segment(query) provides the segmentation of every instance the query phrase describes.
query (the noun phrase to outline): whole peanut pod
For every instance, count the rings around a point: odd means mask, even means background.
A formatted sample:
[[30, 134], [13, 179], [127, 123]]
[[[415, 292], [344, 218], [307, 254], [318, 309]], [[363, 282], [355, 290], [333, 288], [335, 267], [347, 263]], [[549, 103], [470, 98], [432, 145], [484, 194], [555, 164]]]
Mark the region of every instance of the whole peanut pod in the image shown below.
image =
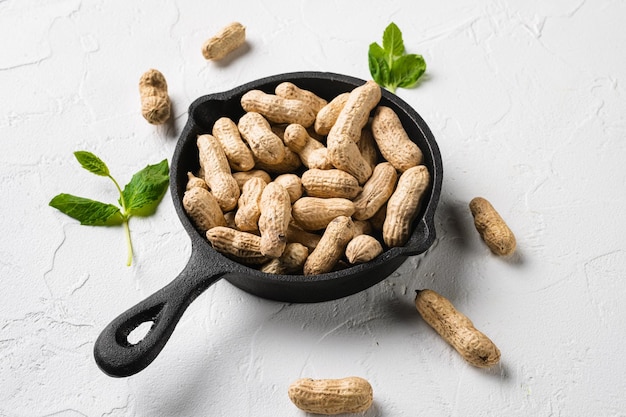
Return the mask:
[[264, 189], [262, 193], [260, 206], [261, 210], [259, 221], [259, 230], [261, 234], [261, 253], [271, 258], [277, 258], [283, 254], [287, 241], [287, 230], [291, 217], [291, 204], [290, 197], [286, 189], [276, 182], [270, 182]]
[[296, 124], [289, 124], [284, 131], [284, 142], [290, 150], [298, 154], [302, 162], [307, 168], [330, 169], [332, 165], [328, 156], [328, 150], [321, 142], [311, 137], [307, 131], [302, 125]]
[[470, 364], [482, 368], [490, 367], [498, 363], [501, 355], [499, 350], [487, 336], [475, 328], [471, 320], [455, 309], [449, 300], [434, 291], [428, 289], [417, 291], [415, 303], [417, 309], [426, 322]]
[[202, 47], [202, 53], [205, 59], [210, 60], [220, 60], [233, 51], [245, 43], [245, 28], [240, 22], [233, 22], [224, 27], [216, 34], [205, 42]]
[[293, 218], [299, 226], [308, 231], [314, 231], [324, 229], [336, 216], [351, 216], [354, 212], [354, 203], [348, 199], [338, 198], [302, 197], [293, 204], [291, 213]]
[[409, 168], [418, 165], [422, 162], [423, 155], [419, 147], [415, 143], [411, 141], [396, 113], [391, 108], [384, 106], [379, 106], [376, 110], [372, 120], [371, 127], [374, 138], [383, 157], [395, 167], [398, 171], [403, 172]]
[[379, 209], [389, 200], [394, 191], [397, 179], [396, 169], [388, 162], [383, 162], [375, 166], [372, 175], [364, 185], [362, 191], [353, 201], [355, 205], [355, 209], [354, 218], [358, 220], [364, 220], [369, 219], [374, 216]]
[[192, 187], [183, 194], [183, 207], [197, 228], [203, 233], [212, 228], [218, 226], [226, 226], [226, 221], [217, 201], [213, 195], [205, 188], [199, 187]]
[[197, 145], [199, 152], [200, 165], [204, 172], [204, 178], [212, 193], [215, 197], [223, 212], [227, 212], [235, 208], [240, 194], [240, 190], [236, 181], [232, 176], [229, 164], [223, 149], [221, 145], [217, 139], [211, 135], [206, 134], [198, 136], [197, 141]]
[[261, 178], [266, 184], [271, 182], [271, 178], [269, 174], [265, 171], [258, 169], [253, 169], [249, 171], [233, 172], [232, 175], [235, 179], [240, 189], [242, 189], [244, 184], [251, 178]]
[[317, 114], [319, 110], [328, 104], [326, 100], [318, 96], [314, 93], [308, 90], [301, 89], [291, 82], [281, 82], [275, 89], [275, 95], [288, 99], [293, 99], [305, 102]]
[[382, 246], [378, 240], [370, 235], [362, 234], [354, 237], [348, 244], [346, 248], [346, 259], [352, 264], [368, 262], [375, 258], [383, 252]]
[[186, 186], [186, 190], [189, 190], [193, 188], [198, 187], [203, 188], [208, 190], [208, 186], [203, 178], [196, 177], [192, 172], [188, 172], [187, 174], [188, 180]]
[[271, 259], [261, 253], [261, 237], [251, 233], [240, 231], [224, 226], [218, 226], [210, 229], [206, 232], [206, 236], [214, 249], [239, 263], [253, 265], [264, 264]]
[[266, 186], [267, 185], [263, 179], [256, 177], [252, 177], [243, 185], [234, 219], [235, 224], [239, 230], [250, 232], [258, 232], [258, 223], [261, 213], [261, 200], [262, 194]]
[[262, 161], [259, 159], [255, 158], [255, 168], [274, 174], [279, 174], [277, 175], [293, 172], [300, 168], [302, 164], [300, 157], [294, 152], [290, 150], [287, 146], [283, 146], [283, 151], [284, 155], [283, 159], [279, 162], [275, 163], [270, 163]]
[[474, 223], [477, 230], [482, 238], [493, 253], [500, 256], [507, 256], [512, 254], [516, 248], [516, 238], [511, 230], [499, 214], [493, 207], [489, 201], [481, 197], [475, 197], [469, 204], [470, 210], [474, 218]]
[[367, 123], [369, 119], [370, 112], [374, 109], [380, 100], [382, 95], [380, 86], [371, 79], [364, 84], [353, 89], [349, 94], [344, 105], [338, 115], [336, 120], [328, 134], [328, 139], [332, 141], [336, 136], [342, 136], [351, 141], [356, 143], [360, 140], [361, 132]]
[[296, 381], [289, 386], [288, 395], [292, 402], [300, 409], [308, 413], [328, 415], [333, 415], [351, 413], [360, 413], [369, 409], [373, 402], [373, 390], [371, 384], [363, 378], [359, 377], [348, 377], [340, 379], [317, 379], [303, 378]]
[[331, 129], [327, 137], [327, 147], [330, 160], [335, 167], [343, 170], [356, 177], [360, 184], [364, 184], [372, 173], [371, 165], [363, 158], [356, 143], [360, 140], [362, 130], [368, 121], [370, 112], [380, 100], [382, 92], [379, 85], [370, 80], [363, 85], [352, 90], [345, 105], [340, 112], [336, 122]]
[[290, 173], [286, 173], [277, 176], [274, 180], [275, 183], [279, 184], [285, 188], [289, 194], [291, 203], [293, 203], [299, 199], [302, 196], [303, 192], [302, 180], [298, 175]]
[[411, 229], [411, 224], [418, 212], [422, 198], [430, 182], [430, 176], [427, 168], [423, 164], [415, 167], [410, 168], [400, 175], [396, 189], [387, 202], [386, 216], [383, 225], [383, 241], [390, 247], [395, 247], [404, 245], [407, 241], [410, 235]]
[[212, 130], [212, 134], [221, 144], [231, 169], [235, 171], [250, 171], [254, 166], [254, 162], [253, 155], [242, 139], [237, 126], [230, 118], [224, 117], [220, 117], [214, 124]]
[[309, 169], [304, 172], [301, 178], [302, 184], [308, 196], [326, 198], [340, 198], [353, 199], [362, 190], [356, 178], [349, 174], [339, 169], [330, 169], [326, 170], [316, 169]]
[[163, 74], [159, 71], [155, 69], [150, 69], [141, 76], [139, 83], [139, 88], [141, 103], [142, 115], [149, 123], [157, 125], [163, 124], [169, 119], [171, 110], [171, 104], [168, 92], [168, 88], [166, 80]]
[[255, 112], [261, 114], [268, 120], [274, 123], [295, 123], [300, 124], [305, 127], [311, 126], [315, 120], [316, 112], [304, 101], [292, 99], [288, 99], [272, 94], [268, 94], [260, 90], [250, 90], [241, 97], [241, 105], [246, 112]]
[[334, 98], [326, 105], [318, 111], [314, 125], [315, 132], [321, 135], [327, 135], [336, 121], [349, 96], [348, 92], [339, 95]]
[[260, 161], [269, 164], [275, 164], [281, 162], [285, 156], [285, 146], [282, 140], [272, 131], [269, 123], [261, 114], [254, 112], [248, 112], [239, 119], [238, 128], [242, 136], [249, 146], [254, 156]]
[[347, 244], [354, 236], [354, 224], [349, 216], [338, 216], [329, 223], [324, 232], [317, 246], [309, 256], [304, 265], [303, 271], [305, 275], [309, 275], [322, 274], [331, 271], [344, 253]]

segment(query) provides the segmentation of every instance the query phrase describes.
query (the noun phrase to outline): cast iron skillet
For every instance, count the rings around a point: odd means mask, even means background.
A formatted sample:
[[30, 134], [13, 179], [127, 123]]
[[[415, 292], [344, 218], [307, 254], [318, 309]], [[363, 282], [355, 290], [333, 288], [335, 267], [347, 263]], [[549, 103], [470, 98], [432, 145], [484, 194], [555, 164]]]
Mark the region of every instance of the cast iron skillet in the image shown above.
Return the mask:
[[[244, 113], [240, 105], [240, 98], [247, 90], [258, 89], [271, 93], [280, 82], [289, 81], [328, 100], [363, 84], [364, 80], [338, 74], [319, 72], [296, 72], [267, 77], [245, 84], [226, 92], [200, 97], [190, 105], [187, 123], [177, 143], [170, 167], [170, 188], [175, 208], [183, 226], [191, 238], [191, 256], [186, 266], [172, 282], [116, 318], [104, 329], [95, 343], [94, 354], [97, 365], [109, 376], [122, 377], [133, 375], [148, 366], [161, 351], [188, 305], [207, 288], [222, 278], [244, 291], [263, 298], [285, 302], [304, 303], [320, 302], [341, 298], [361, 291], [381, 281], [397, 269], [409, 256], [421, 254], [431, 246], [435, 238], [434, 215], [440, 194], [443, 170], [440, 152], [431, 131], [417, 112], [401, 99], [383, 89], [381, 104], [394, 108], [410, 138], [419, 145], [424, 155], [424, 162], [431, 174], [431, 185], [423, 199], [419, 215], [414, 222], [414, 229], [406, 246], [388, 249], [372, 261], [345, 269], [314, 276], [267, 274], [235, 262], [216, 252], [204, 236], [196, 230], [184, 210], [182, 202], [188, 171], [196, 172], [199, 166], [196, 139], [198, 135], [211, 132], [213, 123], [220, 117], [228, 116], [236, 122]], [[142, 340], [133, 344], [128, 341], [129, 334], [141, 323], [153, 323]]]

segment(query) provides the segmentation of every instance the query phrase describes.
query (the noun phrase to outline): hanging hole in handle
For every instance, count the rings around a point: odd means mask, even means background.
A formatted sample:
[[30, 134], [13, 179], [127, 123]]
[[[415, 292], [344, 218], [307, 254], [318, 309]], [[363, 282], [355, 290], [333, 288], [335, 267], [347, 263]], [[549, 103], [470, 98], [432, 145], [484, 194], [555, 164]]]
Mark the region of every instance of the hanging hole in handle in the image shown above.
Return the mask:
[[147, 336], [157, 323], [159, 316], [163, 309], [164, 305], [163, 302], [134, 317], [122, 324], [116, 334], [116, 341], [120, 346], [129, 347], [136, 345], [142, 341]]
[[152, 321], [147, 321], [140, 324], [132, 330], [128, 336], [127, 335], [127, 340], [128, 344], [132, 345], [136, 345], [138, 343], [142, 341], [152, 328], [156, 322]]

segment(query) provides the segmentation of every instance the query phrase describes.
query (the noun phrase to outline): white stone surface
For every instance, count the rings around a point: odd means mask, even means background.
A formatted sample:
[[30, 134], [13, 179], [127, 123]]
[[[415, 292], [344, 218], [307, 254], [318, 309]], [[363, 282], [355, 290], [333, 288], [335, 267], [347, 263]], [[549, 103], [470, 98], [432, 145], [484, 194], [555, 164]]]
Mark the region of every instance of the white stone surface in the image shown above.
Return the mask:
[[[625, 3], [620, 1], [344, 1], [206, 1], [0, 0], [0, 184], [2, 193], [0, 227], [0, 416], [125, 416], [300, 416], [286, 395], [288, 385], [298, 377], [331, 378], [359, 374], [374, 386], [375, 403], [365, 416], [626, 416], [626, 363], [623, 359], [626, 281], [626, 192], [626, 58]], [[310, 306], [263, 301], [219, 281], [191, 305], [160, 356], [145, 370], [130, 378], [112, 379], [97, 369], [92, 356], [93, 343], [109, 320], [170, 282], [186, 264], [191, 247], [167, 194], [154, 217], [131, 220], [136, 252], [133, 267], [126, 267], [122, 228], [85, 227], [48, 206], [49, 199], [62, 191], [115, 203], [116, 196], [109, 183], [82, 170], [71, 156], [82, 148], [98, 154], [122, 183], [144, 165], [171, 157], [189, 105], [197, 96], [222, 91], [263, 76], [299, 70], [331, 71], [368, 79], [367, 48], [392, 20], [403, 30], [407, 52], [423, 54], [429, 69], [417, 88], [397, 92], [425, 118], [440, 145], [445, 167], [443, 192], [436, 220], [438, 239], [428, 254], [410, 259], [395, 273], [374, 288], [340, 300]], [[489, 371], [470, 367], [424, 323], [413, 307], [414, 289], [433, 288], [446, 296], [501, 348], [502, 363]], [[474, 230], [467, 203], [478, 194], [490, 199], [518, 236], [519, 255], [511, 262], [492, 256]], [[136, 81], [151, 66], [162, 71], [168, 79], [176, 119], [166, 127], [152, 127], [140, 116]], [[203, 41], [233, 19], [247, 25], [248, 46], [223, 63], [206, 62], [199, 51]]]

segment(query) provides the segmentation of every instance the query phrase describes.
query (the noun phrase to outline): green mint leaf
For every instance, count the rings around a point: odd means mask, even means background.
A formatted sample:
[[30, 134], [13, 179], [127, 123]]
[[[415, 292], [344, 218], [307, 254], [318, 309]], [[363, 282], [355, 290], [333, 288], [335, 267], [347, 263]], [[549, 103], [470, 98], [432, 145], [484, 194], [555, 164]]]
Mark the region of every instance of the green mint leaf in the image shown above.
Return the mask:
[[405, 49], [402, 37], [402, 33], [396, 24], [392, 22], [387, 27], [384, 31], [383, 36], [383, 44], [382, 46], [387, 56], [388, 64], [392, 66], [394, 59], [404, 55]]
[[122, 224], [124, 219], [118, 207], [110, 204], [103, 203], [93, 200], [62, 193], [56, 196], [50, 201], [49, 205], [59, 210], [65, 214], [79, 221], [81, 225], [100, 226], [110, 226]]
[[368, 57], [368, 61], [370, 72], [374, 80], [380, 85], [384, 85], [388, 84], [389, 74], [389, 67], [386, 60], [384, 51], [382, 47], [376, 43], [372, 43], [369, 48]]
[[147, 216], [153, 214], [166, 191], [169, 184], [169, 169], [167, 160], [164, 160], [159, 163], [154, 165], [149, 165], [134, 175], [129, 183], [124, 188], [120, 203], [123, 201], [125, 209], [127, 215]]
[[376, 43], [370, 44], [368, 52], [368, 64], [372, 77], [377, 83], [393, 92], [399, 87], [404, 88], [408, 88], [414, 86], [426, 70], [426, 64], [424, 59], [421, 55], [413, 54], [406, 54], [401, 31], [396, 24], [392, 22], [388, 25], [383, 34], [383, 38], [382, 47]]
[[390, 72], [389, 83], [397, 87], [405, 88], [409, 88], [415, 85], [417, 81], [426, 70], [426, 64], [422, 56], [414, 54], [402, 56], [396, 60]]
[[99, 158], [92, 153], [87, 151], [75, 151], [74, 154], [76, 158], [83, 168], [97, 175], [102, 176], [109, 176], [110, 174], [109, 170], [106, 164]]

